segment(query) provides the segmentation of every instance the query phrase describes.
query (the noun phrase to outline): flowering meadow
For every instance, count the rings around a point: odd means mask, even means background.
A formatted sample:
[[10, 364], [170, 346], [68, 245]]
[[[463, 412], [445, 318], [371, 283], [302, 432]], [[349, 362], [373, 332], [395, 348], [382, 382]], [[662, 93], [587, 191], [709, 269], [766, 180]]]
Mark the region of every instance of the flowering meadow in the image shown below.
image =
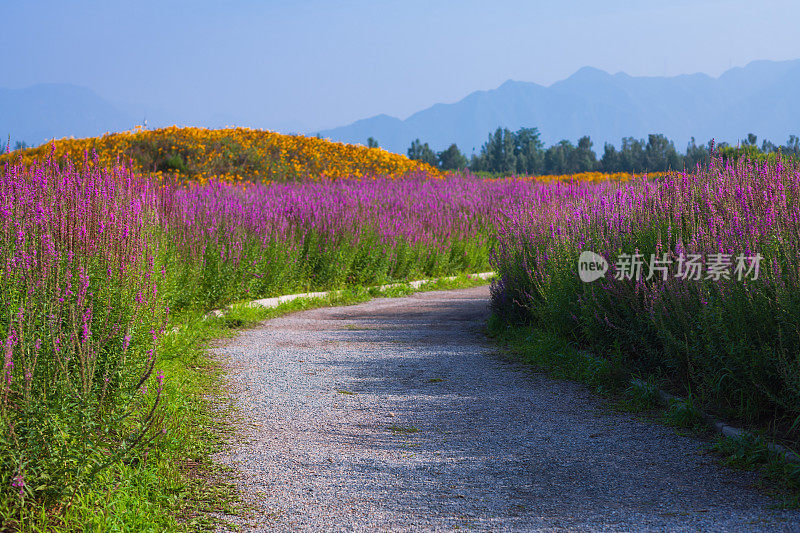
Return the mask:
[[[663, 381], [675, 392], [689, 396], [714, 413], [763, 427], [796, 443], [800, 429], [800, 166], [787, 162], [724, 161], [716, 157], [708, 167], [695, 173], [675, 173], [655, 179], [632, 181], [623, 186], [612, 183], [557, 183], [540, 187], [529, 200], [509, 209], [499, 231], [499, 244], [492, 261], [501, 278], [493, 287], [492, 309], [502, 323], [526, 323], [570, 339], [628, 372]], [[583, 283], [578, 275], [579, 255], [587, 250], [602, 255], [610, 265], [609, 272], [595, 281]], [[760, 271], [737, 272], [737, 257], [759, 258]], [[685, 257], [702, 257], [691, 277], [678, 275]], [[635, 275], [621, 267], [636, 257], [643, 258], [641, 272]], [[731, 267], [727, 270], [713, 267], [721, 261]]]
[[166, 396], [162, 393], [171, 378], [162, 374], [158, 344], [183, 317], [241, 300], [315, 289], [331, 289], [486, 270], [498, 213], [525, 198], [524, 184], [508, 181], [488, 182], [460, 177], [433, 180], [426, 174], [411, 174], [402, 180], [390, 178], [252, 184], [213, 180], [183, 184], [143, 175], [123, 166], [104, 167], [97, 159], [79, 166], [52, 158], [32, 165], [6, 165], [0, 177], [0, 298], [0, 340], [3, 344], [3, 371], [0, 386], [0, 516], [39, 504], [48, 509], [64, 509], [112, 464], [136, 465], [146, 460], [147, 454], [179, 420], [164, 420]]
[[285, 135], [270, 131], [245, 128], [211, 129], [173, 126], [155, 130], [137, 129], [131, 132], [107, 134], [101, 137], [56, 140], [38, 147], [0, 156], [0, 164], [21, 162], [26, 165], [48, 158], [53, 152], [59, 162], [65, 157], [77, 164], [83, 163], [86, 154], [97, 154], [100, 166], [109, 167], [118, 163], [132, 161], [134, 170], [156, 175], [162, 175], [203, 182], [212, 177], [217, 180], [250, 181], [294, 181], [304, 179], [329, 179], [381, 175], [400, 176], [410, 172], [425, 171], [434, 176], [437, 171], [428, 165], [382, 149], [334, 142], [301, 135]]
[[365, 180], [348, 180], [296, 183], [236, 184], [224, 182], [194, 183], [163, 190], [159, 210], [163, 231], [171, 236], [164, 245], [165, 268], [169, 273], [166, 291], [172, 309], [215, 306], [250, 296], [266, 296], [309, 290], [380, 284], [387, 281], [479, 271], [488, 267], [490, 243], [500, 210], [517, 202], [523, 197], [515, 192], [521, 184], [512, 182], [483, 183], [467, 178], [430, 179], [426, 174], [414, 174], [400, 180], [387, 177]]
[[62, 501], [87, 484], [104, 467], [136, 452], [152, 438], [158, 422], [163, 377], [154, 369], [156, 339], [165, 326], [166, 309], [157, 290], [166, 273], [155, 266], [160, 253], [154, 228], [159, 190], [151, 183], [137, 178], [125, 169], [72, 168], [59, 169], [50, 162], [27, 169], [8, 166], [0, 177], [0, 328], [3, 346], [2, 381], [0, 385], [0, 501], [5, 509], [32, 501]]
[[[0, 514], [37, 506], [61, 513], [112, 464], [141, 465], [182, 420], [166, 420], [170, 375], [164, 376], [159, 351], [166, 334], [186, 317], [234, 302], [300, 291], [364, 286], [402, 280], [497, 269], [501, 279], [493, 286], [491, 303], [496, 320], [546, 327], [643, 376], [656, 376], [720, 413], [756, 423], [796, 440], [800, 413], [800, 278], [800, 167], [788, 163], [714, 160], [709, 168], [693, 173], [610, 179], [535, 180], [520, 178], [490, 180], [466, 175], [438, 175], [408, 167], [398, 175], [372, 175], [379, 167], [341, 179], [246, 181], [222, 179], [176, 180], [107, 160], [64, 158], [57, 142], [43, 160], [31, 163], [26, 152], [0, 169], [0, 341], [4, 347], [0, 388]], [[611, 274], [588, 284], [578, 279], [578, 255], [589, 249], [613, 261], [620, 253], [674, 257], [685, 254], [763, 255], [759, 279], [682, 279], [664, 276], [617, 279]]]

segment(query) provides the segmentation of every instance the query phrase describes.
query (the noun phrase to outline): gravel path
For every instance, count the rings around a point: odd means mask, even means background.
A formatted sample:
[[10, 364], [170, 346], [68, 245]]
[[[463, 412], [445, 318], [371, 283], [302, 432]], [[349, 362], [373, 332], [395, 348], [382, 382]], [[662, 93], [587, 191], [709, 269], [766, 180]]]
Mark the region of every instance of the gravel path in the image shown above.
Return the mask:
[[301, 312], [274, 319], [221, 344], [215, 351], [227, 367], [236, 402], [244, 419], [238, 444], [218, 459], [237, 468], [244, 496], [257, 510], [243, 522], [244, 530], [267, 531], [450, 531], [458, 529], [533, 531], [800, 531], [800, 512], [772, 511], [770, 500], [753, 488], [754, 475], [718, 467], [696, 439], [676, 435], [674, 430], [608, 410], [601, 401], [577, 384], [553, 380], [500, 358], [481, 334], [487, 313], [488, 287], [452, 291], [421, 293], [406, 298], [373, 300], [359, 305]]

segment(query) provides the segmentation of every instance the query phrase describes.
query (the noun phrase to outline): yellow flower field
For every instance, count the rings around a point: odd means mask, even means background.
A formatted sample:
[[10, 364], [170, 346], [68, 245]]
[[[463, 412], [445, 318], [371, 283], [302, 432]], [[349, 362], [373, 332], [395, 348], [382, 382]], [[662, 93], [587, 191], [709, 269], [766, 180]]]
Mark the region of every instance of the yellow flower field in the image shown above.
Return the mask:
[[615, 173], [591, 172], [584, 172], [575, 174], [559, 175], [543, 175], [533, 176], [529, 179], [546, 182], [553, 181], [576, 181], [583, 182], [618, 181], [626, 181], [646, 175], [649, 178], [656, 178], [666, 176], [668, 172], [632, 173], [619, 172]]
[[380, 174], [403, 175], [417, 170], [439, 175], [438, 171], [431, 166], [382, 149], [340, 143], [299, 135], [285, 135], [269, 131], [245, 128], [211, 129], [175, 126], [156, 130], [137, 129], [130, 132], [107, 134], [101, 137], [78, 139], [60, 139], [38, 147], [0, 156], [0, 166], [8, 162], [31, 164], [35, 159], [44, 160], [52, 154], [59, 159], [66, 157], [76, 162], [82, 162], [87, 155], [91, 159], [96, 155], [101, 166], [112, 166], [119, 159], [123, 162], [131, 161], [135, 169], [158, 175], [171, 175], [203, 181], [211, 177], [235, 180], [274, 180], [329, 179], [367, 176]]

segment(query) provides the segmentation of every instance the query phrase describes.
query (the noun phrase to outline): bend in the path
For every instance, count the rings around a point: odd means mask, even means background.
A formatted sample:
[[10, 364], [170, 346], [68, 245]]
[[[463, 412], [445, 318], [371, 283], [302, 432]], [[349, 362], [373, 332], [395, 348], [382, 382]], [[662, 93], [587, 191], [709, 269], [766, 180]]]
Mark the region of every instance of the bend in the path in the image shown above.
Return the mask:
[[492, 530], [685, 530], [800, 531], [800, 513], [770, 510], [771, 502], [753, 488], [754, 475], [721, 468], [703, 452], [704, 444], [666, 428], [611, 411], [578, 384], [553, 380], [500, 358], [481, 333], [487, 313], [487, 287], [454, 291], [421, 293], [402, 299], [377, 299], [356, 306], [318, 309], [276, 318], [223, 344], [216, 352], [226, 362], [241, 414], [248, 419], [241, 442], [222, 458], [241, 472], [241, 489], [257, 510], [248, 522], [254, 529], [295, 531], [452, 530], [465, 527]]

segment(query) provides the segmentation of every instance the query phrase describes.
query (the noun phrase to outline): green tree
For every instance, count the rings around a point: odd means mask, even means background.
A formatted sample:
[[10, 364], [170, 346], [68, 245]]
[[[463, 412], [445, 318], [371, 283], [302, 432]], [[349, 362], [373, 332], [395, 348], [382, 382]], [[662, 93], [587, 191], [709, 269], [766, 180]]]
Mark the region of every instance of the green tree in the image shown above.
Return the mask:
[[501, 174], [534, 174], [542, 171], [544, 158], [543, 145], [538, 128], [522, 128], [514, 133], [506, 128], [498, 128], [494, 133], [490, 133], [487, 142], [482, 146], [479, 154], [472, 156], [469, 166], [472, 171], [486, 171]]
[[687, 171], [692, 171], [696, 169], [698, 165], [703, 165], [707, 164], [710, 158], [711, 148], [711, 143], [707, 146], [701, 145], [697, 145], [694, 137], [693, 136], [687, 146], [686, 153], [684, 157], [684, 166]]
[[761, 151], [764, 153], [776, 153], [781, 151], [781, 148], [770, 141], [766, 139], [762, 141]]
[[473, 172], [488, 171], [486, 167], [486, 160], [485, 155], [482, 151], [480, 154], [475, 154], [474, 151], [470, 158], [469, 166], [469, 170]]
[[419, 139], [415, 139], [407, 151], [407, 155], [409, 159], [420, 161], [433, 166], [437, 166], [437, 158], [435, 152], [429, 147], [428, 143], [422, 143]]
[[370, 148], [377, 148], [380, 146], [379, 145], [378, 141], [374, 138], [370, 136], [367, 141], [367, 147]]
[[644, 164], [645, 170], [652, 172], [665, 171], [672, 169], [682, 168], [683, 164], [682, 159], [676, 150], [673, 143], [662, 134], [650, 134], [644, 152]]
[[544, 170], [546, 174], [570, 174], [574, 172], [571, 164], [573, 157], [573, 153], [576, 148], [569, 140], [563, 140], [558, 143], [548, 148], [545, 153], [544, 158]]
[[607, 143], [604, 146], [604, 152], [600, 162], [600, 167], [603, 172], [611, 173], [614, 172], [620, 172], [621, 164], [620, 155], [613, 144]]
[[589, 136], [579, 138], [577, 146], [571, 153], [571, 161], [569, 165], [573, 172], [588, 172], [593, 171], [598, 167], [596, 155], [592, 149], [593, 144]]
[[632, 137], [627, 137], [622, 139], [622, 145], [619, 153], [620, 171], [629, 172], [641, 172], [645, 170], [646, 161], [645, 160], [645, 146], [644, 141], [636, 139]]
[[532, 175], [542, 171], [544, 156], [543, 148], [544, 144], [541, 140], [538, 128], [522, 128], [514, 133], [514, 153], [517, 173]]
[[497, 128], [494, 134], [490, 134], [489, 139], [482, 149], [486, 157], [486, 170], [497, 173], [509, 174], [516, 172], [515, 141], [515, 135], [506, 128]]
[[800, 138], [795, 135], [790, 135], [789, 139], [786, 145], [781, 147], [781, 153], [787, 155], [800, 156]]
[[456, 144], [451, 144], [446, 150], [439, 152], [437, 156], [439, 168], [443, 170], [462, 170], [466, 169], [468, 165], [468, 161], [458, 148]]

